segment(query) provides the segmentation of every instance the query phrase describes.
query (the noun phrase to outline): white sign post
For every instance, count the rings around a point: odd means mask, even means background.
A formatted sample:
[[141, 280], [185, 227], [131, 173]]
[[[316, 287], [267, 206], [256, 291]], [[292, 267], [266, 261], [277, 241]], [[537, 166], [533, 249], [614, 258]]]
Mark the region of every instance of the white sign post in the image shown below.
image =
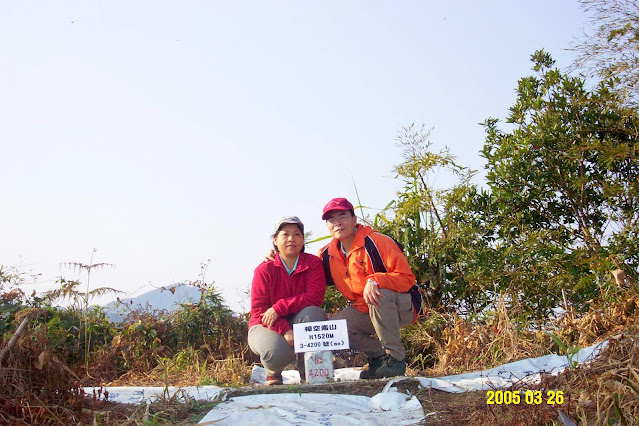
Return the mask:
[[312, 384], [319, 384], [333, 380], [334, 376], [332, 350], [349, 349], [348, 333], [346, 320], [336, 320], [334, 321], [328, 321], [305, 323], [299, 323], [293, 325], [295, 348], [296, 353], [304, 352], [304, 359], [306, 379], [307, 383]]

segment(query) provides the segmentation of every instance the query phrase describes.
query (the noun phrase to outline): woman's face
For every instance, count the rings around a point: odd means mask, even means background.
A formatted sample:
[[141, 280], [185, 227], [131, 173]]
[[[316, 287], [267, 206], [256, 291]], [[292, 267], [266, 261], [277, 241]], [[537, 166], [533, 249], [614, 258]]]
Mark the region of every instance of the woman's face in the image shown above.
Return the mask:
[[298, 256], [304, 245], [304, 236], [296, 224], [287, 224], [282, 226], [274, 239], [274, 243], [277, 248], [279, 253], [284, 256]]

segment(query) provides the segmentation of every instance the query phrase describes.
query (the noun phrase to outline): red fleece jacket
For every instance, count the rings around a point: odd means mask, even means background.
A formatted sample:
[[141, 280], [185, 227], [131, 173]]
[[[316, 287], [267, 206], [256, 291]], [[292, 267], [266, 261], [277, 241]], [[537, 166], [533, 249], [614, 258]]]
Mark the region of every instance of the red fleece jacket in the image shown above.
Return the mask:
[[275, 260], [262, 263], [255, 270], [251, 290], [251, 317], [249, 323], [249, 329], [253, 326], [258, 324], [263, 325], [261, 321], [261, 315], [272, 306], [278, 316], [271, 329], [283, 335], [287, 331], [293, 328], [286, 317], [297, 313], [309, 306], [320, 306], [324, 299], [326, 284], [325, 276], [321, 260], [312, 254], [300, 253], [298, 264], [296, 269], [290, 277], [279, 256], [275, 256]]

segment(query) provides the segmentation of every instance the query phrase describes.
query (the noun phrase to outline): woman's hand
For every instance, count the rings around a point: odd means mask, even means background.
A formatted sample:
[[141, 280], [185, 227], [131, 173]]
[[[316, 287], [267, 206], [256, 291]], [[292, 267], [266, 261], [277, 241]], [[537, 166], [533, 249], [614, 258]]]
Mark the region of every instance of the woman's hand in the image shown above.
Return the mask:
[[286, 341], [290, 346], [294, 347], [294, 334], [292, 328], [285, 333], [283, 337], [284, 337]]
[[363, 297], [366, 303], [372, 305], [379, 306], [381, 302], [379, 297], [384, 297], [379, 290], [378, 283], [372, 279], [368, 279], [364, 288], [363, 293]]
[[264, 325], [268, 328], [270, 328], [278, 318], [278, 314], [275, 311], [273, 307], [271, 307], [263, 313], [261, 317], [262, 323]]
[[266, 262], [275, 260], [275, 255], [278, 253], [273, 249], [271, 249], [265, 257], [264, 260]]

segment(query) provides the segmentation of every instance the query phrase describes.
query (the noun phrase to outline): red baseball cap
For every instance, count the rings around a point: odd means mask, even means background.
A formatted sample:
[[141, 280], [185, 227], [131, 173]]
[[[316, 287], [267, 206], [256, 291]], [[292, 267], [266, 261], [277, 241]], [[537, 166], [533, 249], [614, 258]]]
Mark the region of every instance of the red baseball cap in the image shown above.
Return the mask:
[[326, 220], [326, 216], [328, 212], [335, 210], [354, 210], [353, 205], [345, 198], [335, 198], [331, 200], [324, 206], [323, 211], [322, 220]]

